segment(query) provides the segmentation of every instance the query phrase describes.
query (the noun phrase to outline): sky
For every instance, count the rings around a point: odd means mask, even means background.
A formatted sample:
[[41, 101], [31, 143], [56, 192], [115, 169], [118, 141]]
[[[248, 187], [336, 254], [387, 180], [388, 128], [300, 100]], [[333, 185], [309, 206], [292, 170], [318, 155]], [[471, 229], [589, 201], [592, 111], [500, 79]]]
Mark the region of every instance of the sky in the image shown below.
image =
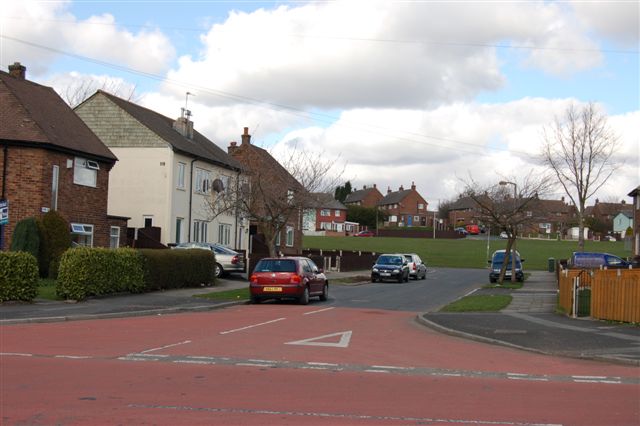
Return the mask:
[[[50, 86], [62, 94], [101, 88], [176, 119], [185, 105], [191, 111], [195, 129], [225, 150], [231, 141], [238, 141], [245, 126], [252, 135], [252, 142], [278, 155], [293, 149], [335, 164], [334, 173], [357, 189], [375, 184], [384, 193], [414, 184], [433, 210], [443, 201], [455, 199], [471, 179], [485, 186], [504, 180], [521, 182], [530, 174], [543, 173], [539, 158], [545, 130], [573, 104], [579, 107], [592, 101], [608, 119], [608, 124], [619, 140], [613, 162], [617, 171], [590, 201], [631, 202], [627, 194], [640, 184], [640, 14], [638, 1], [592, 1], [570, 2], [536, 1], [231, 1], [24, 1], [3, 2], [0, 12], [0, 65], [4, 70], [17, 60], [27, 67], [27, 79]], [[564, 195], [558, 186], [546, 196], [558, 200]]]

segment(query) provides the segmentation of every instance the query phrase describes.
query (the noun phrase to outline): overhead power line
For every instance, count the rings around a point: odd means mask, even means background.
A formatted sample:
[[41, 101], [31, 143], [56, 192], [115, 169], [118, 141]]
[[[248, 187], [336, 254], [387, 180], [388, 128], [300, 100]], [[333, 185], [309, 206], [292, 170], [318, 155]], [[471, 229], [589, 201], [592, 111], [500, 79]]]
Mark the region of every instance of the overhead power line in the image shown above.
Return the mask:
[[428, 145], [440, 148], [449, 148], [444, 145], [412, 138], [416, 137], [466, 146], [464, 147], [456, 147], [456, 151], [474, 154], [488, 150], [495, 151], [503, 151], [525, 156], [530, 155], [525, 152], [491, 146], [479, 145], [474, 143], [448, 138], [411, 132], [400, 131], [410, 137], [398, 136], [396, 130], [370, 124], [346, 121], [338, 122], [340, 117], [323, 113], [309, 111], [294, 107], [249, 97], [191, 83], [187, 83], [155, 74], [76, 54], [55, 48], [0, 34], [0, 38], [77, 59], [84, 62], [88, 62], [127, 73], [137, 75], [158, 81], [167, 83], [202, 93], [206, 93], [226, 99], [254, 105], [300, 117], [309, 120], [356, 129], [401, 142], [410, 142]]

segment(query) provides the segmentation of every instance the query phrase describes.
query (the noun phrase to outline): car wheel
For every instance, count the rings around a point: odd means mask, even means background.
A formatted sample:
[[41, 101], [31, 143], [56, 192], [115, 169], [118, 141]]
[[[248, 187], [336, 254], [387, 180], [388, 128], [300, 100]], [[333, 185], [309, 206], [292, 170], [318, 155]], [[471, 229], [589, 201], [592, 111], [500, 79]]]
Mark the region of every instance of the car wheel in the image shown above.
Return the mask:
[[400, 274], [398, 278], [398, 283], [402, 283], [404, 280], [404, 275], [402, 274]]
[[406, 277], [404, 279], [405, 282], [409, 282], [409, 273], [407, 273]]
[[303, 293], [299, 298], [299, 304], [303, 305], [307, 305], [309, 302], [309, 288], [307, 287], [305, 287]]
[[490, 278], [490, 283], [496, 283], [497, 281], [498, 280], [494, 278]]
[[250, 300], [251, 304], [258, 304], [260, 303], [260, 299], [258, 297], [252, 296], [251, 295]]
[[223, 275], [224, 271], [222, 267], [219, 263], [216, 263], [215, 268], [215, 276], [216, 278], [220, 278]]
[[329, 286], [328, 283], [325, 283], [324, 285], [322, 294], [319, 296], [319, 300], [322, 301], [327, 301], [328, 297], [329, 290]]
[[425, 280], [426, 278], [426, 269], [423, 273], [422, 278], [420, 279]]

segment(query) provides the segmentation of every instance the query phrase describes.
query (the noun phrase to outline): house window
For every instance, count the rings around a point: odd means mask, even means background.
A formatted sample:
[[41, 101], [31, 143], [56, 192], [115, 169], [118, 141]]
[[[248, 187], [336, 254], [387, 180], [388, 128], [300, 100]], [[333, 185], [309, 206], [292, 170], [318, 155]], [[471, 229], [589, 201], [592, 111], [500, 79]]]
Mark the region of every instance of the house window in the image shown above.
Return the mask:
[[78, 157], [76, 157], [74, 163], [74, 183], [76, 184], [85, 186], [96, 187], [97, 183], [97, 171], [99, 170], [99, 166], [97, 162]]
[[531, 211], [527, 211], [526, 213], [526, 217], [531, 217], [533, 216], [533, 212]]
[[178, 163], [177, 178], [177, 188], [180, 189], [185, 189], [185, 176], [186, 164], [181, 162]]
[[423, 203], [419, 203], [418, 206], [418, 210], [422, 210], [424, 209], [424, 205]]
[[330, 216], [330, 210], [328, 209], [322, 209], [321, 212], [321, 216], [324, 217]]
[[200, 168], [196, 168], [196, 175], [195, 192], [203, 194], [208, 194], [211, 189], [210, 181], [211, 183], [211, 175], [209, 171]]
[[93, 247], [93, 235], [94, 229], [93, 225], [85, 224], [71, 223], [71, 231], [72, 241], [75, 246]]
[[294, 228], [291, 226], [287, 226], [286, 229], [286, 246], [289, 247], [293, 247], [294, 243]]
[[208, 222], [203, 221], [199, 220], [194, 220], [193, 227], [193, 241], [198, 242], [206, 242], [208, 233]]
[[58, 196], [59, 174], [59, 166], [54, 164], [52, 172], [52, 177], [51, 200], [51, 210], [57, 210]]
[[111, 249], [115, 249], [119, 247], [120, 245], [120, 227], [112, 226], [110, 228], [110, 247]]
[[289, 189], [287, 192], [287, 201], [290, 205], [293, 202], [294, 192], [293, 190]]
[[176, 218], [176, 227], [175, 242], [178, 243], [182, 243], [181, 238], [183, 226], [184, 219], [182, 218]]
[[334, 214], [336, 218], [337, 217], [340, 217], [340, 210], [335, 210]]
[[280, 231], [278, 231], [275, 238], [274, 243], [275, 246], [278, 247], [281, 245]]
[[147, 228], [154, 226], [153, 225], [153, 216], [148, 215], [144, 215], [146, 216], [143, 216], [144, 227]]
[[393, 222], [392, 223], [399, 221], [398, 220], [396, 215], [391, 215], [389, 218], [389, 222]]
[[230, 244], [231, 225], [227, 224], [219, 224], [218, 235], [218, 243], [227, 246]]
[[420, 220], [420, 216], [414, 216], [414, 220], [415, 222], [419, 222]]

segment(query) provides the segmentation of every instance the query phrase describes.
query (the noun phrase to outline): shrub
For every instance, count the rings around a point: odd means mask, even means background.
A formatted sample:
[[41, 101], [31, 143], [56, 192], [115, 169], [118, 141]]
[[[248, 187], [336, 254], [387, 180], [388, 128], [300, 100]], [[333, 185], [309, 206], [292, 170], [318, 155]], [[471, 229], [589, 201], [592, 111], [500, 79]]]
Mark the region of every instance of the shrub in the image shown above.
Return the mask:
[[145, 286], [148, 291], [163, 289], [191, 287], [203, 284], [215, 284], [215, 257], [212, 251], [199, 249], [177, 250], [142, 249], [140, 251], [144, 259], [145, 279]]
[[61, 256], [70, 247], [72, 242], [68, 222], [56, 211], [53, 210], [46, 213], [40, 221], [39, 221], [42, 239], [41, 239], [39, 260], [40, 272], [40, 277], [56, 278], [58, 273], [58, 269]]
[[57, 294], [66, 299], [84, 300], [87, 296], [109, 294], [123, 292], [143, 292], [145, 288], [144, 283], [143, 261], [138, 251], [128, 248], [113, 249], [80, 247], [68, 250], [61, 257], [58, 279]]
[[32, 254], [25, 252], [0, 252], [0, 302], [10, 300], [31, 301], [36, 297], [38, 284], [38, 267], [36, 259]]
[[37, 259], [39, 255], [40, 240], [41, 240], [39, 228], [35, 218], [31, 217], [22, 220], [16, 224], [13, 235], [10, 248], [11, 251], [22, 251], [30, 253], [33, 257]]

